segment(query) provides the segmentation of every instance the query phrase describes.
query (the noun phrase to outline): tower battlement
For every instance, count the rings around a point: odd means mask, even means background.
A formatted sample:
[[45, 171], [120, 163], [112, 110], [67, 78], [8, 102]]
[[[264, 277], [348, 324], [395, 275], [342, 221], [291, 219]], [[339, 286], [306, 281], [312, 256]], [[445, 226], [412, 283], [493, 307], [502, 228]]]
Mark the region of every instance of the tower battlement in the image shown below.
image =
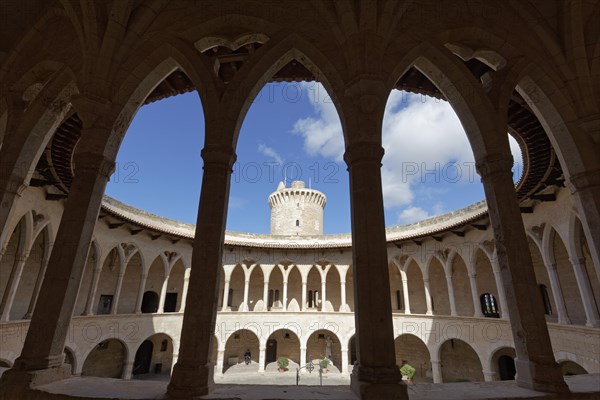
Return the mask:
[[326, 204], [326, 197], [322, 192], [312, 189], [306, 189], [304, 181], [293, 181], [288, 189], [283, 182], [279, 183], [277, 190], [270, 195], [268, 200], [271, 208], [271, 216], [270, 233], [273, 235], [292, 235], [296, 236], [315, 235], [323, 235], [323, 210]]

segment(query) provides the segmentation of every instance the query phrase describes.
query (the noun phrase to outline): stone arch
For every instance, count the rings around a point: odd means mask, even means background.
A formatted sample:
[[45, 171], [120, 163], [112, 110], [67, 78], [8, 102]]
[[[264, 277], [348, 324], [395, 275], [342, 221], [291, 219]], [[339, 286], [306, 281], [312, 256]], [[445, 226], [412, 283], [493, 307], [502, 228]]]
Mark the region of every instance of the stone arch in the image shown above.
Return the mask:
[[350, 266], [346, 274], [346, 293], [347, 303], [349, 307], [349, 311], [354, 312], [355, 308], [354, 303], [354, 276], [353, 265], [350, 265]]
[[[335, 68], [323, 54], [309, 43], [295, 34], [291, 34], [283, 38], [271, 39], [255, 53], [261, 53], [260, 57], [255, 58], [256, 62], [247, 66], [248, 70], [244, 80], [244, 86], [251, 87], [244, 103], [236, 107], [240, 107], [233, 140], [234, 150], [237, 145], [239, 134], [239, 129], [252, 103], [251, 99], [255, 98], [258, 93], [264, 86], [270, 78], [289, 62], [296, 60], [315, 75], [317, 81], [323, 85], [335, 106], [339, 116], [342, 112], [337, 94], [342, 92], [343, 83]], [[231, 96], [231, 100], [226, 98], [226, 101], [235, 101], [233, 93], [225, 95], [227, 97]]]
[[107, 252], [107, 254], [103, 262], [98, 283], [96, 297], [92, 305], [95, 313], [98, 314], [108, 314], [112, 312], [115, 306], [114, 302], [115, 298], [115, 292], [117, 284], [119, 272], [124, 261], [123, 260], [122, 251], [118, 251], [121, 247], [117, 245]]
[[441, 362], [442, 376], [443, 382], [484, 381], [482, 364], [477, 352], [467, 343], [459, 339], [448, 339], [439, 347], [439, 358]]
[[76, 372], [78, 367], [77, 362], [76, 354], [72, 349], [67, 346], [66, 345], [64, 350], [65, 358], [64, 363], [71, 365], [71, 375], [75, 375]]
[[516, 370], [514, 361], [516, 358], [516, 350], [512, 347], [500, 347], [492, 352], [489, 361], [489, 365], [488, 367], [490, 371], [494, 372], [495, 376], [494, 375], [495, 380], [514, 380], [515, 378]]
[[355, 334], [353, 334], [348, 341], [348, 357], [349, 365], [352, 366], [356, 363], [358, 359], [357, 356], [356, 343], [356, 339]]
[[[442, 93], [458, 116], [469, 141], [475, 160], [479, 160], [490, 154], [510, 154], [508, 143], [508, 138], [500, 138], [489, 133], [495, 131], [490, 115], [494, 115], [492, 106], [482, 90], [476, 90], [482, 86], [459, 59], [447, 53], [445, 49], [430, 43], [421, 42], [408, 51], [389, 76], [387, 87], [392, 88], [412, 66], [425, 75]], [[470, 91], [466, 88], [476, 88]]]
[[462, 316], [472, 316], [474, 313], [474, 307], [470, 281], [468, 274], [468, 269], [466, 264], [462, 257], [459, 253], [455, 253], [456, 255], [453, 259], [450, 266], [452, 273], [452, 278], [454, 289], [457, 315]]
[[339, 372], [341, 367], [343, 371], [343, 367], [341, 364], [341, 342], [338, 336], [332, 331], [325, 329], [319, 329], [311, 334], [306, 341], [306, 350], [307, 362], [319, 360], [327, 356], [328, 346], [328, 336], [331, 341], [330, 346], [331, 355], [330, 359], [332, 363], [333, 367], [331, 365], [328, 367], [329, 371]]
[[413, 258], [407, 261], [405, 268], [409, 295], [409, 300], [411, 313], [416, 314], [425, 314], [427, 310], [423, 277], [421, 269], [419, 265]]
[[403, 289], [402, 278], [400, 270], [393, 261], [388, 263], [388, 269], [390, 285], [390, 292], [391, 304], [393, 312], [399, 312], [405, 310], [404, 301], [404, 296]]
[[302, 277], [299, 268], [294, 264], [292, 264], [288, 273], [287, 301], [286, 310], [291, 306], [293, 301], [300, 305], [302, 301]]
[[342, 305], [341, 302], [341, 294], [340, 275], [335, 265], [331, 265], [331, 267], [327, 273], [326, 278], [326, 301], [332, 304], [332, 311], [338, 311]]
[[451, 313], [450, 304], [447, 281], [446, 280], [444, 265], [437, 257], [433, 256], [429, 259], [427, 268], [429, 277], [430, 293], [432, 304], [433, 313], [436, 315], [450, 315]]
[[563, 375], [569, 376], [570, 375], [575, 375], [588, 374], [588, 372], [585, 368], [573, 361], [567, 360], [559, 362], [560, 367]]
[[257, 265], [252, 271], [249, 278], [248, 299], [248, 304], [249, 310], [253, 310], [257, 304], [257, 302], [262, 301], [263, 297], [264, 285], [264, 275], [262, 269]]
[[167, 279], [166, 284], [165, 301], [163, 310], [158, 310], [165, 312], [177, 312], [183, 309], [183, 305], [185, 304], [185, 299], [183, 298], [184, 292], [185, 279], [186, 269], [182, 258], [179, 258], [173, 265], [170, 270]]
[[92, 376], [114, 378], [121, 378], [124, 370], [124, 365], [128, 357], [127, 345], [118, 339], [113, 338], [104, 340], [99, 343], [91, 349], [84, 359], [81, 376]]
[[134, 254], [129, 257], [127, 263], [125, 264], [125, 268], [119, 295], [118, 294], [117, 314], [130, 314], [135, 313], [138, 292], [144, 269], [144, 261], [140, 252], [136, 250]]
[[230, 283], [229, 296], [228, 301], [231, 306], [231, 310], [235, 311], [239, 310], [243, 303], [244, 288], [245, 280], [244, 272], [242, 267], [240, 264], [236, 264], [231, 274]]
[[[505, 310], [500, 310], [499, 296], [497, 288], [497, 285], [492, 265], [488, 257], [481, 248], [476, 248], [474, 256], [475, 260], [476, 279], [479, 296], [486, 293], [493, 295], [496, 301], [496, 309], [504, 314]], [[476, 307], [482, 307], [479, 303]]]
[[307, 277], [307, 300], [306, 309], [315, 311], [320, 308], [321, 304], [321, 277], [316, 267], [315, 266], [311, 266], [308, 272]]
[[297, 333], [292, 330], [283, 328], [276, 330], [269, 336], [266, 343], [265, 370], [277, 370], [277, 364], [276, 362], [279, 357], [287, 357], [291, 364], [303, 365], [303, 363], [300, 359], [300, 349], [301, 343]]
[[164, 253], [156, 257], [150, 265], [147, 274], [141, 308], [142, 313], [148, 313], [157, 312], [159, 307], [160, 297], [163, 287], [166, 283], [168, 266], [167, 261], [164, 256]]
[[597, 308], [600, 309], [600, 276], [597, 276], [593, 263], [588, 242], [583, 231], [583, 227], [580, 219], [573, 210], [569, 216], [569, 221], [567, 239], [567, 247], [570, 257], [578, 259], [575, 261], [583, 261], [592, 291], [593, 296]]
[[136, 351], [132, 372], [132, 376], [144, 374], [156, 374], [169, 375], [173, 362], [174, 347], [173, 340], [170, 336], [164, 333], [155, 333], [144, 340], [138, 347]]
[[527, 232], [527, 238], [530, 251], [536, 279], [538, 286], [540, 289], [540, 295], [544, 292], [548, 294], [547, 302], [548, 304], [550, 313], [546, 312], [546, 320], [554, 322], [557, 320], [557, 310], [553, 295], [552, 294], [550, 281], [543, 257], [537, 244], [530, 232]]
[[259, 358], [259, 338], [254, 331], [246, 329], [242, 329], [234, 332], [229, 336], [225, 343], [224, 356], [224, 368], [223, 372], [227, 371], [231, 368], [239, 369], [244, 367], [244, 355], [247, 350], [250, 350], [253, 369], [257, 369]]
[[20, 320], [27, 316], [32, 301], [35, 294], [36, 283], [38, 279], [41, 279], [40, 274], [43, 274], [43, 270], [50, 243], [48, 230], [45, 227], [34, 239], [32, 244], [28, 252], [27, 258], [20, 274], [17, 278], [18, 282], [9, 316], [9, 320]]
[[559, 280], [562, 294], [569, 319], [573, 324], [585, 325], [586, 319], [580, 292], [569, 256], [561, 236], [557, 232], [554, 227], [549, 227], [544, 233], [544, 245], [545, 249], [548, 253], [550, 263], [556, 265], [556, 270]]
[[427, 346], [419, 337], [412, 334], [402, 334], [395, 338], [395, 347], [396, 363], [399, 367], [404, 359], [405, 360], [416, 369], [415, 378], [416, 382], [431, 382], [432, 375], [431, 366], [431, 358], [429, 350]]
[[283, 274], [279, 268], [275, 267], [272, 270], [269, 276], [269, 283], [267, 305], [266, 305], [268, 310], [280, 310], [283, 306], [282, 301], [283, 297]]

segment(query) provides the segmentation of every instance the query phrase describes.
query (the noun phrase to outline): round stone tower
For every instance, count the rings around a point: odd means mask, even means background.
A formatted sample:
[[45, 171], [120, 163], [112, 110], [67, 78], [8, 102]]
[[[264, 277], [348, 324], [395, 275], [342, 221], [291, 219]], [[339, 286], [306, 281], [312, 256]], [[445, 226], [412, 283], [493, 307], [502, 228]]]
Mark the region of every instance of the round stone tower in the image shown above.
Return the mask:
[[326, 197], [321, 191], [305, 188], [304, 181], [293, 181], [290, 188], [286, 188], [284, 183], [280, 182], [276, 191], [269, 196], [269, 204], [271, 208], [271, 214], [270, 233], [273, 235], [292, 235], [296, 236], [311, 235], [323, 235], [323, 212], [326, 202]]

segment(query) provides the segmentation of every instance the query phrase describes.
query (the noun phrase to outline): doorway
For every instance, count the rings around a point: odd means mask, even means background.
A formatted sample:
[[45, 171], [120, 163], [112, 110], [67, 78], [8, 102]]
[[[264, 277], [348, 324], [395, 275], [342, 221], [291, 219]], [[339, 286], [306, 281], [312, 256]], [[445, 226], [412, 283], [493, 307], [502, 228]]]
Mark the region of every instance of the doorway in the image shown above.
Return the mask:
[[277, 360], [277, 340], [273, 339], [271, 339], [267, 341], [266, 357], [266, 364], [268, 364]]

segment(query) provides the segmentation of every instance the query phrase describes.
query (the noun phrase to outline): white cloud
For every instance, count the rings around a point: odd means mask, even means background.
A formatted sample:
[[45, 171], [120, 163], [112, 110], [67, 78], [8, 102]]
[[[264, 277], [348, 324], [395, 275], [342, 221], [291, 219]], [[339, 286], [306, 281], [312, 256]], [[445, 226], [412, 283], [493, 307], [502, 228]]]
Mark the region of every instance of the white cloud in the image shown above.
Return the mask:
[[302, 86], [310, 101], [315, 110], [316, 116], [299, 119], [294, 125], [292, 132], [303, 137], [304, 141], [304, 149], [310, 156], [320, 156], [337, 161], [342, 161], [344, 150], [344, 143], [342, 130], [340, 120], [334, 105], [327, 95], [326, 90], [319, 84], [314, 88], [309, 88], [308, 83], [303, 83]]
[[[385, 150], [382, 169], [382, 179], [385, 208], [408, 207], [399, 213], [398, 221], [404, 223], [414, 217], [422, 218], [441, 213], [444, 208], [442, 204], [436, 204], [429, 212], [413, 205], [417, 194], [422, 195], [425, 190], [435, 192], [435, 183], [446, 182], [454, 183], [479, 182], [480, 178], [475, 171], [474, 159], [470, 144], [459, 120], [449, 103], [429, 97], [393, 90], [388, 100], [384, 117], [382, 143]], [[341, 126], [335, 107], [331, 101], [324, 101], [317, 96], [309, 96], [316, 115], [298, 120], [294, 125], [293, 133], [303, 136], [305, 151], [310, 155], [341, 161], [344, 153], [344, 143]], [[520, 172], [522, 168], [522, 158], [516, 141], [510, 137], [510, 143], [512, 152]], [[322, 86], [316, 93], [326, 93]]]
[[271, 147], [267, 146], [263, 144], [259, 144], [258, 149], [259, 152], [264, 155], [271, 158], [280, 165], [284, 164], [283, 158], [279, 155], [277, 151]]
[[419, 207], [412, 206], [405, 209], [399, 213], [398, 218], [398, 224], [402, 225], [409, 224], [420, 221], [430, 216], [427, 211]]

